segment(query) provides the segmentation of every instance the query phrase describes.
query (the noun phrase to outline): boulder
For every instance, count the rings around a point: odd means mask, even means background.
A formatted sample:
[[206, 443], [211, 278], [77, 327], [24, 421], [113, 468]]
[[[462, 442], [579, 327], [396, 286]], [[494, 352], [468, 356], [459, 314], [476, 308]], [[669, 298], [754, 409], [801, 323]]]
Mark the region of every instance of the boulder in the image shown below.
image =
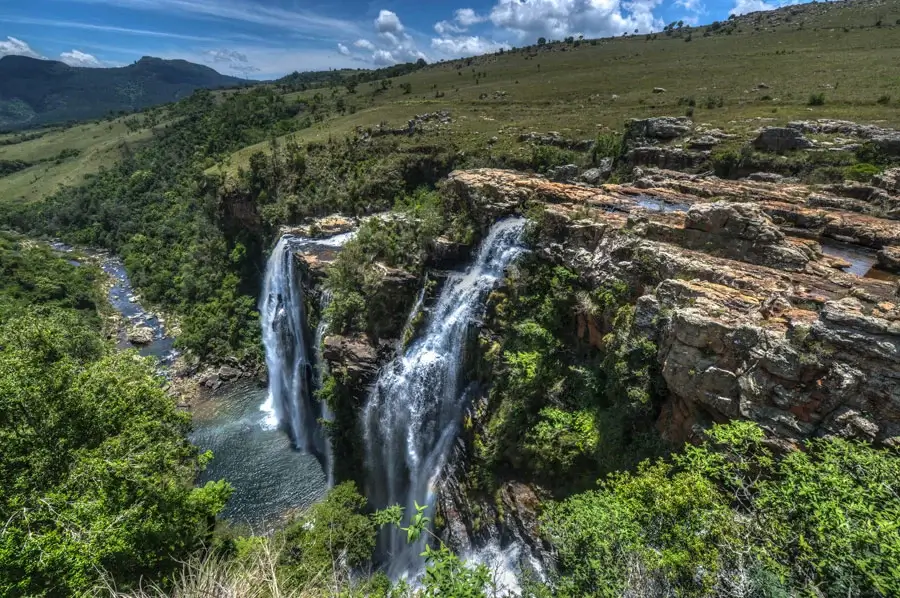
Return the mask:
[[633, 119], [627, 122], [623, 142], [626, 148], [633, 148], [642, 145], [653, 145], [661, 141], [669, 141], [689, 134], [693, 127], [693, 122], [688, 117], [656, 117], [645, 119]]
[[747, 176], [747, 179], [753, 181], [758, 182], [775, 183], [779, 183], [783, 181], [785, 177], [782, 175], [775, 173], [761, 172], [753, 173]]
[[654, 87], [652, 91], [655, 95], [656, 94], [666, 93], [668, 91], [664, 88], [660, 87]]
[[633, 149], [625, 155], [625, 161], [632, 166], [650, 166], [663, 169], [676, 171], [695, 168], [705, 161], [706, 155], [702, 153], [689, 152], [679, 148], [645, 146]]
[[811, 148], [813, 146], [812, 142], [805, 138], [800, 130], [794, 128], [780, 127], [766, 127], [760, 131], [757, 137], [753, 142], [753, 147], [759, 150], [779, 153], [787, 151]]
[[885, 171], [880, 174], [874, 176], [871, 184], [893, 194], [900, 194], [900, 168], [893, 168]]
[[568, 164], [563, 166], [557, 167], [549, 170], [547, 175], [549, 179], [558, 182], [569, 182], [573, 181], [578, 177], [579, 171], [579, 167], [574, 164]]
[[129, 342], [135, 345], [143, 346], [151, 344], [154, 339], [154, 332], [152, 328], [144, 325], [139, 325], [129, 329], [127, 336]]
[[900, 132], [892, 132], [890, 133], [876, 136], [872, 138], [872, 142], [881, 153], [894, 157], [900, 156]]
[[711, 135], [705, 135], [692, 139], [688, 143], [688, 148], [693, 150], [708, 151], [720, 143], [719, 139]]
[[231, 381], [241, 377], [242, 373], [240, 369], [230, 366], [226, 365], [221, 367], [218, 371], [218, 376], [221, 380], [226, 381]]
[[583, 182], [593, 185], [598, 184], [607, 179], [611, 175], [612, 171], [613, 162], [611, 158], [603, 158], [598, 167], [587, 170], [580, 177]]
[[885, 247], [877, 253], [877, 258], [879, 267], [890, 272], [900, 273], [900, 247]]

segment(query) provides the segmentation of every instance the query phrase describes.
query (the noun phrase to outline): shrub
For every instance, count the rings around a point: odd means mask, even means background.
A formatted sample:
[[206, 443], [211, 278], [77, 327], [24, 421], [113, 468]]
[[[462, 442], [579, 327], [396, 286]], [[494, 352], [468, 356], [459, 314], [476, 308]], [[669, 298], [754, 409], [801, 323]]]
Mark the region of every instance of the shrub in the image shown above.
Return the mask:
[[877, 103], [881, 105], [885, 105], [889, 104], [891, 100], [891, 96], [887, 94], [883, 94], [877, 99]]
[[623, 152], [623, 139], [622, 135], [614, 133], [605, 133], [599, 135], [592, 151], [592, 162], [596, 164], [601, 160], [605, 158], [612, 158], [614, 161], [619, 159]]
[[874, 165], [866, 163], [860, 163], [846, 168], [844, 172], [845, 178], [855, 181], [864, 182], [870, 181], [873, 176], [879, 173], [881, 169]]
[[578, 156], [575, 152], [547, 145], [540, 145], [532, 147], [531, 164], [532, 168], [537, 172], [544, 173], [553, 168], [578, 161]]
[[812, 106], [823, 106], [825, 103], [825, 97], [824, 93], [818, 92], [820, 93], [816, 93], [810, 94], [809, 99], [808, 97], [807, 105]]
[[900, 452], [873, 448], [867, 444], [834, 438], [808, 441], [805, 448], [777, 459], [766, 446], [762, 430], [753, 422], [736, 422], [711, 429], [703, 446], [688, 446], [671, 460], [644, 463], [636, 472], [610, 475], [596, 489], [547, 507], [541, 525], [559, 550], [559, 594], [583, 596], [674, 595], [688, 597], [736, 595], [726, 590], [740, 583], [747, 590], [739, 595], [766, 596], [886, 596], [900, 593], [900, 525]]

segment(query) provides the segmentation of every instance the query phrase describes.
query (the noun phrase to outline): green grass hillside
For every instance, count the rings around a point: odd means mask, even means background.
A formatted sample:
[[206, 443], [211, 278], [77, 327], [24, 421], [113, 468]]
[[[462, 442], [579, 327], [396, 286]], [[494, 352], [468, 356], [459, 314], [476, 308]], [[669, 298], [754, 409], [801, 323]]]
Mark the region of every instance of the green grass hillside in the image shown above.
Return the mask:
[[[362, 83], [351, 94], [347, 87], [307, 90], [292, 97], [342, 106], [346, 113], [328, 118], [296, 135], [299, 142], [321, 141], [385, 122], [398, 127], [417, 114], [448, 108], [455, 118], [454, 135], [464, 146], [483, 146], [492, 136], [499, 136], [499, 148], [523, 131], [558, 131], [568, 138], [592, 138], [605, 129], [620, 129], [627, 118], [691, 113], [695, 120], [729, 128], [757, 128], [761, 119], [782, 122], [799, 118], [833, 117], [900, 125], [900, 79], [894, 66], [900, 62], [900, 1], [848, 2], [811, 4], [752, 14], [703, 27], [674, 29], [668, 33], [534, 46], [496, 54], [438, 64], [389, 81]], [[247, 163], [249, 156], [266, 144], [239, 151], [228, 164], [232, 170]], [[811, 94], [824, 94], [824, 105], [808, 106]]]

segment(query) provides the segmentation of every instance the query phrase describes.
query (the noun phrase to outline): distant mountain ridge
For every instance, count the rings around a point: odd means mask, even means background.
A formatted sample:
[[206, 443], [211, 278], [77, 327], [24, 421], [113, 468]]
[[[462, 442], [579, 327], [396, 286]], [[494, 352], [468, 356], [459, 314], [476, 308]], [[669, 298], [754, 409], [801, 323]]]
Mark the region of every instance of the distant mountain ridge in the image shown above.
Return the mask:
[[209, 67], [182, 60], [166, 60], [147, 56], [128, 66], [113, 68], [89, 68], [69, 66], [61, 62], [11, 55], [0, 58], [0, 131], [78, 120], [99, 118], [109, 113], [124, 110], [132, 111], [178, 100], [201, 88], [209, 89], [231, 87], [250, 84], [246, 80], [221, 74]]

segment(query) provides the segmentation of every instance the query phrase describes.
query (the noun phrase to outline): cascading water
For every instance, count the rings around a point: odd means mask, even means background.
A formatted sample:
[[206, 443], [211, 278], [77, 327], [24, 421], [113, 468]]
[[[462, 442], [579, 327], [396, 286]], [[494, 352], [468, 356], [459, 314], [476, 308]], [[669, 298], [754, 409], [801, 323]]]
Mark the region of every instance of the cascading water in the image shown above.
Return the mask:
[[[494, 225], [481, 247], [475, 261], [466, 272], [451, 275], [446, 282], [421, 337], [383, 369], [366, 405], [363, 416], [367, 454], [369, 497], [378, 508], [399, 503], [408, 513], [415, 513], [415, 503], [433, 508], [435, 503], [435, 483], [457, 437], [466, 397], [467, 383], [462, 378], [465, 338], [469, 325], [483, 310], [485, 297], [507, 267], [523, 250], [521, 240], [525, 220], [517, 218], [504, 220]], [[386, 529], [382, 538], [382, 548], [390, 562], [388, 574], [395, 577], [416, 573], [421, 567], [422, 540], [415, 544], [407, 544], [405, 534], [393, 529]]]
[[[268, 260], [264, 288], [259, 305], [264, 346], [269, 375], [269, 396], [261, 409], [271, 414], [267, 421], [273, 425], [281, 424], [285, 426], [296, 449], [314, 454], [321, 462], [330, 481], [330, 447], [319, 424], [319, 418], [323, 416], [322, 405], [314, 399], [313, 392], [319, 379], [315, 366], [315, 348], [310, 349], [301, 277], [296, 268], [294, 255], [299, 251], [329, 250], [341, 246], [352, 237], [353, 232], [325, 239], [316, 240], [288, 235], [282, 236]], [[325, 328], [321, 326], [316, 335], [314, 348], [320, 343]]]

